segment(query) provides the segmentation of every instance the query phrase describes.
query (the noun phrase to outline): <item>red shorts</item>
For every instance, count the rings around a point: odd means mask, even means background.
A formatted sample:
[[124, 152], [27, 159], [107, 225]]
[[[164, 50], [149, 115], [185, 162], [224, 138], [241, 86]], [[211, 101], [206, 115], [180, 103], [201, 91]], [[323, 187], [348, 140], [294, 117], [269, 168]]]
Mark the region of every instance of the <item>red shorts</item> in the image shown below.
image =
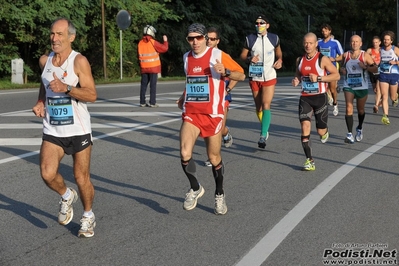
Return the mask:
[[250, 81], [249, 84], [252, 90], [253, 91], [257, 91], [261, 90], [262, 87], [272, 86], [277, 84], [277, 79], [270, 79], [272, 80], [264, 81]]
[[229, 108], [230, 102], [229, 100], [225, 100], [225, 107], [223, 108], [228, 109]]
[[222, 124], [223, 120], [221, 117], [217, 117], [213, 118], [209, 115], [205, 114], [182, 114], [182, 119], [184, 122], [188, 122], [200, 129], [200, 136], [204, 138], [207, 137], [213, 136], [219, 133], [222, 128]]

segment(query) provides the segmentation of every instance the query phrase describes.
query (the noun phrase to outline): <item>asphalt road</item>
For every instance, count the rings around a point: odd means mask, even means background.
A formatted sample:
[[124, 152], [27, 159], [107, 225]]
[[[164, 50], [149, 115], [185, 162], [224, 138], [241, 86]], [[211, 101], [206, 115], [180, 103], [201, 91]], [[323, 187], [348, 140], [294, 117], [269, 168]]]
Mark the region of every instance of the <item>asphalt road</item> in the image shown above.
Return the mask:
[[[159, 108], [139, 107], [139, 84], [98, 85], [98, 102], [89, 105], [92, 119], [94, 141], [91, 169], [91, 176], [96, 192], [93, 210], [96, 214], [97, 224], [94, 237], [90, 239], [76, 238], [82, 209], [80, 202], [74, 205], [75, 215], [70, 225], [62, 226], [57, 223], [59, 196], [45, 186], [40, 177], [38, 152], [40, 147], [42, 131], [41, 119], [35, 117], [30, 110], [37, 98], [37, 89], [0, 91], [0, 162], [1, 174], [0, 197], [0, 265], [185, 265], [262, 265], [266, 266], [361, 265], [397, 265], [396, 251], [399, 247], [399, 203], [398, 160], [399, 108], [390, 108], [391, 126], [381, 125], [381, 114], [372, 114], [374, 94], [370, 91], [364, 128], [364, 140], [351, 145], [343, 143], [346, 133], [344, 99], [343, 93], [339, 94], [339, 116], [333, 117], [331, 107], [329, 121], [330, 139], [325, 145], [320, 142], [313, 127], [311, 138], [316, 171], [310, 172], [300, 171], [305, 159], [300, 141], [300, 128], [297, 116], [299, 88], [290, 87], [290, 78], [280, 78], [272, 105], [272, 122], [265, 151], [257, 148], [260, 129], [248, 83], [242, 81], [233, 91], [233, 101], [228, 120], [234, 140], [232, 147], [221, 149], [225, 167], [225, 189], [228, 211], [225, 216], [216, 216], [213, 212], [215, 186], [211, 168], [201, 165], [206, 158], [203, 139], [198, 139], [194, 154], [199, 179], [206, 192], [193, 211], [184, 211], [182, 206], [189, 184], [181, 168], [179, 156], [179, 142], [180, 112], [175, 103], [184, 86], [182, 82], [159, 82], [157, 98]], [[76, 188], [72, 175], [71, 156], [65, 156], [59, 168], [69, 186]]]

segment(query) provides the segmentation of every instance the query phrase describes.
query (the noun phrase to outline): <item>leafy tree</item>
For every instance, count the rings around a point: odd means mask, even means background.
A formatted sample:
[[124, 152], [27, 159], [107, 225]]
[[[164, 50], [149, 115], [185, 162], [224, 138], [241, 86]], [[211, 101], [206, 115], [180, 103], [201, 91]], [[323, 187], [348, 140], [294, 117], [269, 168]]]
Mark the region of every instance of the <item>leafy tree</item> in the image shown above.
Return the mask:
[[[279, 35], [283, 52], [284, 70], [294, 71], [295, 58], [303, 53], [302, 40], [303, 36], [308, 30], [307, 17], [311, 15], [312, 21], [309, 30], [320, 36], [320, 24], [329, 23], [332, 27], [335, 36], [344, 46], [353, 31], [363, 30], [363, 42], [367, 47], [373, 35], [379, 35], [385, 30], [396, 31], [396, 5], [398, 0], [381, 0], [377, 2], [370, 0], [276, 0], [272, 1], [256, 0], [172, 0], [114, 0], [116, 1], [104, 0], [105, 4], [106, 54], [107, 72], [109, 78], [116, 78], [120, 76], [120, 31], [116, 23], [116, 15], [121, 10], [127, 10], [131, 15], [131, 26], [122, 32], [123, 77], [136, 77], [139, 73], [139, 66], [137, 58], [137, 45], [142, 36], [143, 27], [149, 23], [157, 29], [156, 39], [161, 40], [163, 34], [168, 36], [170, 47], [167, 53], [161, 55], [163, 76], [183, 75], [182, 56], [190, 47], [185, 40], [188, 26], [195, 22], [219, 28], [222, 38], [220, 48], [230, 54], [233, 58], [238, 59], [241, 52], [246, 35], [254, 31], [254, 22], [258, 14], [265, 14], [271, 22], [269, 31]], [[38, 81], [40, 77], [38, 58], [44, 53], [50, 52], [49, 29], [53, 20], [59, 17], [66, 17], [73, 21], [77, 29], [77, 37], [72, 47], [86, 56], [91, 64], [95, 78], [103, 78], [103, 53], [102, 14], [100, 1], [80, 0], [66, 0], [58, 2], [47, 0], [18, 0], [10, 1], [0, 0], [0, 78], [9, 77], [11, 73], [11, 59], [22, 58], [25, 63], [25, 71], [30, 80]]]
[[[169, 21], [175, 21], [179, 20], [179, 16], [175, 15], [174, 11], [166, 8], [166, 3], [171, 1], [163, 1], [164, 3], [153, 1], [125, 0], [127, 1], [106, 1], [106, 14], [105, 23], [106, 27], [107, 61], [107, 65], [109, 76], [114, 78], [120, 76], [120, 30], [117, 25], [116, 20], [117, 13], [121, 10], [127, 10], [131, 15], [131, 26], [122, 32], [122, 50], [123, 76], [128, 77], [136, 77], [139, 73], [139, 67], [137, 55], [137, 45], [143, 34], [143, 27], [148, 24], [154, 25], [157, 30], [156, 38], [162, 37], [162, 26]], [[94, 54], [90, 59], [93, 65], [95, 76], [100, 78], [102, 71], [102, 59]], [[91, 40], [94, 45], [101, 47], [101, 35], [102, 37], [101, 27], [93, 28], [93, 36], [96, 36]]]
[[[71, 18], [74, 22], [75, 26], [84, 34], [87, 29], [84, 22], [85, 15], [84, 10], [91, 9], [88, 0], [82, 0], [77, 3], [72, 0], [65, 0], [60, 2], [37, 0], [35, 1], [21, 0], [10, 3], [3, 3], [0, 12], [0, 21], [1, 27], [0, 42], [2, 46], [2, 51], [7, 51], [7, 53], [1, 57], [0, 64], [0, 75], [11, 74], [10, 63], [11, 59], [18, 57], [23, 58], [25, 65], [25, 69], [28, 74], [38, 73], [38, 59], [40, 55], [48, 51], [50, 43], [49, 34], [50, 22], [58, 17], [64, 17]], [[83, 49], [87, 47], [85, 41], [81, 39], [77, 46]]]

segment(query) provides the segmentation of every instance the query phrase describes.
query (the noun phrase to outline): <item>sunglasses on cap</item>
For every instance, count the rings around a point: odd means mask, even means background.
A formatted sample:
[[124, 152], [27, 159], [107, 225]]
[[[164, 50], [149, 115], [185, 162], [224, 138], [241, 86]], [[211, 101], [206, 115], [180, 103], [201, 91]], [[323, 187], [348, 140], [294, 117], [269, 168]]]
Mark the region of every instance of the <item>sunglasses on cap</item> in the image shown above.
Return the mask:
[[205, 36], [203, 35], [200, 35], [196, 36], [187, 36], [186, 39], [188, 42], [193, 42], [195, 38], [197, 41], [201, 41], [205, 39]]
[[208, 37], [208, 40], [213, 41], [219, 40], [219, 38], [214, 38]]

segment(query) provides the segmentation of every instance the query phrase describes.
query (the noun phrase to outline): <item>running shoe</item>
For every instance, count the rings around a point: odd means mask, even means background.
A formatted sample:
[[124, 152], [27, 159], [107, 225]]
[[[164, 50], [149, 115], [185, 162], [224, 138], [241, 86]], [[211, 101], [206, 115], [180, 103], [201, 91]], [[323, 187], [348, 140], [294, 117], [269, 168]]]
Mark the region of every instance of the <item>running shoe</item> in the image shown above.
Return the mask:
[[94, 213], [92, 217], [85, 217], [84, 215], [80, 221], [81, 225], [80, 229], [78, 233], [78, 237], [87, 238], [94, 236], [94, 229], [96, 225], [96, 224]]
[[258, 146], [259, 148], [263, 148], [263, 150], [266, 146], [266, 138], [263, 136], [261, 136], [258, 142]]
[[333, 115], [336, 116], [337, 116], [339, 111], [338, 108], [337, 104], [333, 106]]
[[350, 132], [348, 132], [346, 137], [345, 139], [345, 143], [352, 144], [354, 143], [354, 138], [352, 133]]
[[326, 143], [329, 138], [329, 132], [328, 131], [322, 136], [320, 136], [320, 140], [322, 143]]
[[399, 95], [397, 92], [397, 95], [396, 100], [392, 101], [392, 105], [393, 107], [397, 107], [399, 103]]
[[267, 140], [269, 136], [269, 131], [268, 133], [267, 131], [266, 136], [261, 136], [258, 142], [258, 146], [259, 148], [263, 148], [263, 150], [266, 146], [266, 140]]
[[215, 206], [214, 213], [217, 215], [223, 215], [227, 213], [227, 207], [225, 199], [225, 195], [223, 194], [221, 195], [215, 195]]
[[226, 136], [223, 137], [224, 146], [227, 148], [231, 146], [233, 143], [233, 138], [229, 131]]
[[389, 117], [388, 116], [384, 114], [381, 120], [382, 123], [386, 125], [390, 125]]
[[304, 164], [302, 170], [305, 171], [314, 171], [315, 169], [315, 164], [313, 159], [310, 159], [308, 157]]
[[212, 165], [210, 162], [209, 158], [208, 160], [204, 162], [204, 166], [211, 167]]
[[183, 207], [186, 210], [191, 210], [195, 208], [197, 204], [197, 200], [204, 195], [205, 189], [200, 185], [199, 189], [197, 191], [193, 191], [193, 189], [190, 189], [186, 195]]
[[360, 142], [363, 138], [363, 136], [362, 129], [359, 129], [357, 126], [356, 130], [357, 134], [356, 132], [356, 141]]
[[58, 216], [58, 220], [59, 224], [63, 225], [67, 225], [72, 220], [73, 216], [73, 208], [72, 204], [76, 202], [78, 198], [78, 194], [77, 193], [74, 189], [70, 188], [69, 188], [71, 192], [71, 195], [69, 199], [67, 200], [63, 200], [62, 197], [59, 203], [60, 204], [60, 208]]
[[151, 106], [147, 103], [143, 103], [145, 104], [140, 104], [140, 107], [147, 107]]
[[328, 99], [328, 103], [331, 107], [333, 104], [333, 100], [332, 96], [330, 92], [327, 92]]
[[160, 106], [157, 104], [150, 104], [149, 107], [155, 108]]

